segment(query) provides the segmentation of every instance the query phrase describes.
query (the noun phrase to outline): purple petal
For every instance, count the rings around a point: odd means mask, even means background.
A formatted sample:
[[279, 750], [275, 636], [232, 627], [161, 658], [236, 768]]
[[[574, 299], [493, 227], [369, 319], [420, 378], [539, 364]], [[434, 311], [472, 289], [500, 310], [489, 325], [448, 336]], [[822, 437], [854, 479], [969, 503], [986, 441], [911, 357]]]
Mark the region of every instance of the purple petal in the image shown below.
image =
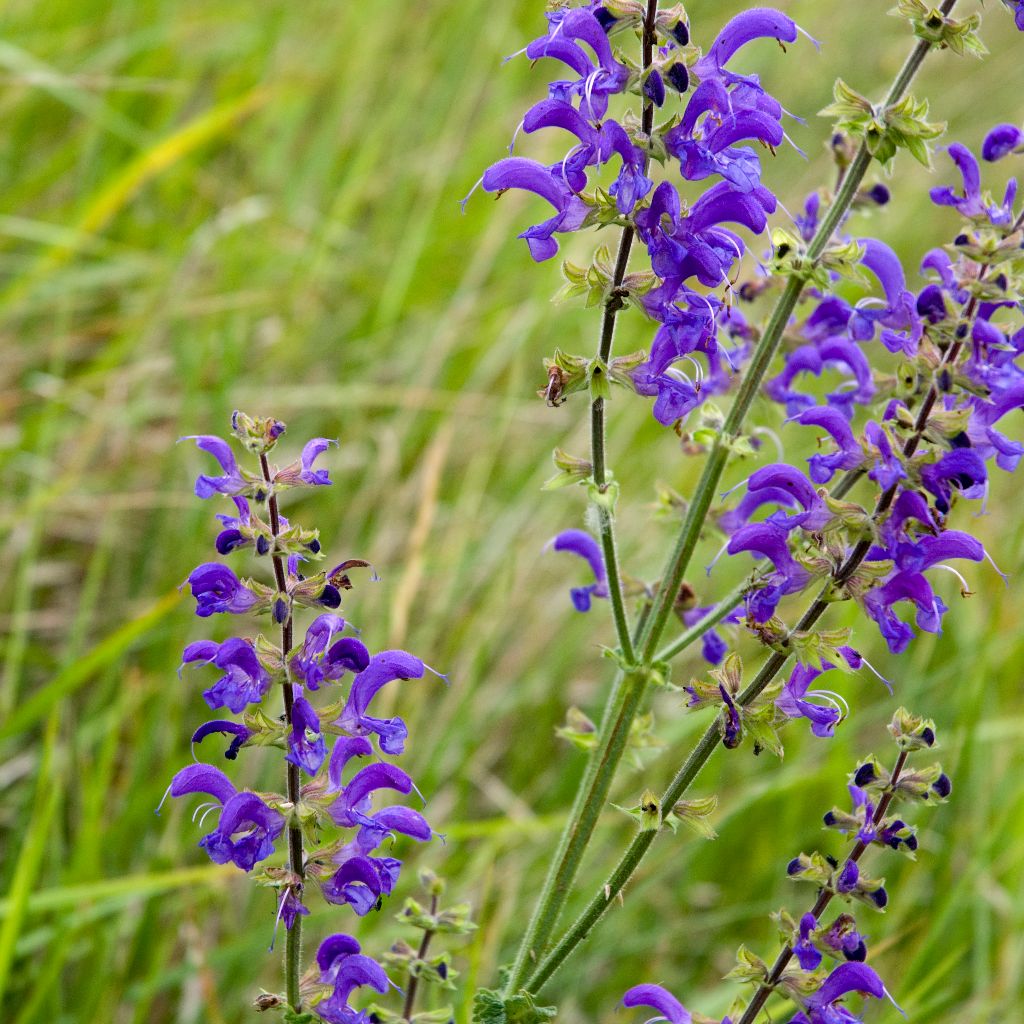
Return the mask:
[[206, 793], [214, 797], [223, 805], [237, 794], [237, 790], [225, 774], [219, 769], [213, 766], [204, 764], [192, 764], [177, 772], [171, 781], [170, 792], [172, 797], [177, 797], [198, 792]]
[[656, 1010], [660, 1016], [673, 1024], [691, 1024], [691, 1015], [674, 996], [661, 986], [653, 984], [642, 984], [631, 988], [623, 996], [622, 1002], [625, 1007], [645, 1006]]

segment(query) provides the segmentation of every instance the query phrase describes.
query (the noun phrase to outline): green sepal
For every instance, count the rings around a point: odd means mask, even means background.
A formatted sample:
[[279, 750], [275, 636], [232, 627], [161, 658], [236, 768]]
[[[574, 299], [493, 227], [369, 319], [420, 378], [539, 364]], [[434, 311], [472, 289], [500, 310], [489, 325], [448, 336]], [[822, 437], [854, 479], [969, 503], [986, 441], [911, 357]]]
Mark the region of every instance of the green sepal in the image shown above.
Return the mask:
[[670, 814], [665, 818], [667, 825], [671, 819], [685, 823], [699, 835], [708, 840], [715, 840], [718, 834], [708, 819], [718, 807], [718, 799], [716, 795], [711, 795], [706, 797], [679, 801], [674, 806]]
[[476, 1024], [541, 1024], [554, 1018], [557, 1012], [557, 1006], [538, 1006], [535, 1002], [533, 995], [522, 990], [506, 999], [498, 991], [484, 988], [477, 991], [473, 998], [472, 1021]]
[[560, 448], [555, 448], [552, 454], [552, 459], [558, 472], [543, 484], [541, 489], [548, 491], [558, 489], [565, 486], [584, 483], [593, 475], [593, 466], [590, 461], [571, 455]]
[[901, 751], [911, 752], [922, 749], [938, 747], [934, 720], [911, 714], [906, 708], [900, 707], [894, 714], [887, 728]]
[[754, 743], [755, 754], [761, 749], [767, 750], [776, 756], [781, 760], [784, 755], [784, 749], [775, 724], [776, 711], [773, 705], [766, 705], [753, 711], [747, 708], [740, 708], [740, 715], [744, 731], [750, 735]]
[[970, 55], [981, 57], [989, 53], [978, 33], [982, 18], [976, 13], [962, 19], [955, 19], [945, 15], [939, 8], [929, 6], [922, 0], [901, 0], [889, 13], [906, 19], [912, 25], [916, 36], [941, 48], [948, 48], [959, 56]]
[[760, 983], [767, 979], [769, 971], [766, 963], [744, 945], [741, 945], [737, 951], [736, 958], [736, 966], [725, 975], [725, 979]]

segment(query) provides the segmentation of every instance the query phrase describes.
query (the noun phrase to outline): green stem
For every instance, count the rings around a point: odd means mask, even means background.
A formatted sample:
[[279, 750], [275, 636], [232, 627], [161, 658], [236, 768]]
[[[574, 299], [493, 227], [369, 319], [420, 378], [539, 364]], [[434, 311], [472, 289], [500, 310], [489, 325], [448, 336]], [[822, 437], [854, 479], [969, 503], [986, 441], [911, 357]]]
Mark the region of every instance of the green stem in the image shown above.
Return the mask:
[[[301, 970], [301, 939], [302, 915], [296, 915], [291, 928], [286, 928], [284, 964], [287, 1002], [296, 1013], [301, 1010], [300, 984]], [[287, 619], [281, 626], [282, 656], [284, 675], [283, 693], [284, 715], [287, 728], [291, 727], [294, 698], [288, 671], [288, 654], [293, 645], [293, 622], [290, 606]], [[300, 881], [295, 887], [295, 895], [301, 902], [304, 871], [303, 839], [301, 831], [295, 824], [288, 827], [289, 868]], [[261, 453], [260, 462], [264, 480], [271, 486], [268, 504], [272, 536], [277, 537], [280, 531], [280, 518], [277, 498], [272, 489], [270, 468], [266, 455]], [[298, 767], [288, 762], [286, 773], [286, 786], [287, 798], [293, 809], [298, 805], [300, 794], [300, 780]], [[283, 559], [275, 553], [272, 558], [277, 588], [280, 594], [286, 593], [287, 583]]]
[[676, 640], [668, 644], [655, 655], [654, 662], [667, 662], [686, 649], [729, 615], [743, 601], [743, 597], [753, 584], [749, 577], [732, 589], [711, 611], [695, 624], [682, 633]]
[[[712, 448], [650, 611], [638, 638], [642, 666], [651, 664], [727, 462], [729, 442], [739, 433], [780, 344], [785, 328], [803, 291], [804, 282], [792, 277], [781, 294], [752, 358], [720, 436]], [[524, 987], [531, 992], [538, 991], [586, 937], [637, 868], [658, 833], [654, 829], [637, 834], [604, 886], [549, 954], [542, 959]], [[865, 145], [861, 145], [806, 252], [810, 261], [819, 258], [847, 213], [873, 159]], [[661, 798], [662, 809], [671, 809], [680, 799], [718, 745], [721, 734], [717, 720], [709, 726]], [[886, 98], [885, 106], [901, 99], [932, 44], [920, 39], [901, 69]], [[791, 654], [773, 652], [737, 701], [744, 706], [753, 701], [783, 668]], [[809, 630], [829, 606], [830, 581], [794, 627], [794, 632]], [[834, 578], [839, 586], [849, 580], [867, 554], [867, 544], [857, 544]], [[918, 419], [918, 431], [907, 441], [911, 452], [916, 446], [931, 404], [926, 400]], [[881, 496], [875, 514], [884, 513], [893, 498], [889, 490]], [[956, 0], [944, 0], [941, 10], [945, 15], [955, 6]]]
[[[646, 673], [627, 674], [620, 671], [615, 679], [605, 707], [595, 749], [591, 753], [568, 820], [538, 900], [517, 951], [506, 988], [506, 994], [518, 990], [549, 941], [607, 797], [616, 768], [626, 748], [632, 724], [646, 689]], [[599, 528], [611, 608], [622, 658], [628, 666], [635, 662], [635, 651], [624, 599], [611, 509], [598, 504]], [[632, 224], [622, 230], [610, 290], [604, 306], [598, 352], [601, 367], [607, 366], [612, 350], [617, 314], [623, 306], [621, 291], [635, 234]], [[598, 395], [591, 402], [591, 447], [594, 484], [603, 495], [607, 488], [605, 401]], [[652, 64], [658, 0], [648, 0], [643, 26], [642, 63], [644, 69]], [[653, 131], [654, 105], [648, 101], [643, 108], [641, 131], [649, 137]]]
[[[410, 976], [402, 1013], [403, 1019], [407, 1022], [411, 1021], [419, 983], [419, 974], [415, 973]], [[422, 965], [425, 960], [434, 931], [429, 929], [425, 930], [415, 959]], [[431, 917], [436, 917], [438, 910], [438, 895], [433, 895], [431, 899], [430, 912]]]

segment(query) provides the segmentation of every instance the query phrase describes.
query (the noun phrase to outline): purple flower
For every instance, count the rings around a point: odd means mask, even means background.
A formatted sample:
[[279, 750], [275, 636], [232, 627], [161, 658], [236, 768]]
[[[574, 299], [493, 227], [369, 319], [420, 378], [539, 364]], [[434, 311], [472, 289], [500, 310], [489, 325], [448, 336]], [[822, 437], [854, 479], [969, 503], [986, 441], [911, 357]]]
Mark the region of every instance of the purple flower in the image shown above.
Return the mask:
[[766, 383], [766, 390], [773, 399], [785, 405], [790, 416], [796, 416], [803, 410], [816, 404], [815, 397], [792, 390], [792, 382], [801, 372], [819, 376], [827, 369], [846, 367], [855, 379], [846, 382], [834, 391], [825, 396], [828, 404], [844, 412], [848, 419], [853, 415], [853, 404], [869, 404], [876, 393], [870, 365], [861, 348], [852, 342], [839, 338], [831, 338], [818, 343], [799, 347], [787, 354], [783, 372]]
[[655, 984], [642, 984], [633, 987], [624, 994], [622, 1004], [626, 1007], [644, 1006], [656, 1010], [656, 1015], [648, 1020], [647, 1024], [657, 1021], [667, 1021], [671, 1024], [691, 1024], [691, 1015], [681, 1003], [663, 987]]
[[810, 580], [810, 574], [794, 560], [787, 543], [788, 532], [772, 521], [744, 526], [733, 535], [726, 548], [729, 555], [747, 551], [766, 557], [774, 565], [774, 572], [767, 577], [766, 586], [751, 593], [747, 599], [748, 611], [755, 621], [764, 622], [771, 618], [779, 602], [784, 595], [801, 590]]
[[[809, 720], [813, 735], [823, 738], [830, 738], [834, 735], [835, 727], [845, 717], [838, 707], [835, 695], [830, 691], [809, 691], [810, 684], [821, 674], [821, 670], [809, 665], [797, 664], [775, 702], [777, 708], [790, 718], [805, 718]], [[809, 696], [824, 697], [829, 703], [824, 706], [805, 699]]]
[[258, 600], [255, 594], [248, 590], [229, 568], [219, 563], [204, 563], [195, 569], [186, 580], [197, 603], [196, 614], [200, 617], [207, 617], [215, 613], [226, 612], [234, 614], [241, 614], [251, 610]]
[[375, 907], [385, 889], [379, 872], [372, 858], [357, 855], [347, 858], [337, 870], [322, 886], [322, 892], [327, 902], [338, 905], [346, 903], [350, 905], [358, 916], [363, 916]]
[[211, 664], [225, 672], [214, 685], [203, 692], [203, 696], [211, 710], [226, 706], [235, 714], [243, 712], [249, 704], [260, 703], [271, 685], [271, 677], [259, 660], [252, 645], [244, 639], [232, 638], [221, 644], [211, 641], [198, 641], [187, 646], [182, 655], [182, 666], [195, 662]]
[[608, 598], [607, 580], [603, 557], [600, 546], [596, 540], [583, 530], [571, 529], [558, 534], [548, 545], [556, 551], [568, 551], [587, 561], [595, 577], [595, 583], [571, 589], [570, 593], [573, 605], [579, 613], [589, 611], [592, 597]]
[[[567, 101], [577, 97], [581, 113], [591, 120], [601, 120], [606, 114], [608, 103], [608, 96], [623, 91], [628, 81], [630, 70], [615, 60], [604, 27], [592, 11], [578, 8], [565, 12], [549, 12], [549, 33], [533, 42], [526, 48], [526, 54], [531, 61], [545, 56], [561, 61], [579, 76], [577, 81], [563, 81], [552, 83], [550, 94], [552, 98]], [[579, 43], [583, 43], [593, 51], [598, 63], [594, 64]]]
[[788, 1024], [854, 1024], [858, 1019], [848, 1010], [836, 1004], [842, 997], [852, 992], [859, 992], [880, 1000], [886, 993], [882, 981], [873, 969], [861, 963], [844, 963], [835, 968], [817, 991], [804, 1000], [804, 1011], [796, 1014]]
[[1003, 0], [1003, 2], [1014, 14], [1016, 28], [1021, 31], [1024, 31], [1024, 0]]
[[548, 201], [556, 210], [555, 216], [529, 228], [518, 236], [526, 240], [534, 260], [539, 262], [551, 258], [558, 250], [558, 244], [551, 236], [557, 232], [572, 232], [580, 227], [588, 212], [586, 204], [572, 192], [569, 186], [538, 162], [520, 157], [511, 157], [494, 163], [483, 175], [482, 186], [487, 192], [502, 192], [514, 188], [533, 192]]
[[[1010, 208], [1016, 186], [1015, 181], [1009, 190], [1003, 207], [986, 205], [981, 190], [980, 168], [976, 159], [969, 149], [959, 143], [954, 143], [947, 147], [947, 152], [961, 173], [963, 184], [963, 196], [950, 187], [942, 186], [930, 189], [931, 200], [938, 205], [954, 207], [964, 218], [985, 218], [995, 224], [1009, 223], [1013, 215]], [[998, 144], [998, 135], [994, 145]]]
[[816, 454], [809, 457], [808, 462], [810, 480], [818, 484], [827, 483], [837, 471], [859, 468], [864, 459], [864, 452], [856, 439], [845, 415], [837, 409], [827, 406], [819, 406], [805, 410], [795, 420], [801, 424], [821, 427], [829, 433], [839, 449], [831, 454]]
[[383, 752], [395, 755], [403, 753], [407, 730], [405, 722], [397, 717], [385, 720], [366, 715], [366, 710], [380, 688], [392, 681], [423, 678], [425, 668], [423, 661], [404, 651], [394, 650], [381, 652], [372, 657], [367, 667], [355, 677], [346, 705], [337, 721], [338, 725], [347, 732], [356, 735], [377, 734], [380, 747]]
[[772, 114], [762, 110], [737, 108], [723, 84], [718, 79], [709, 79], [701, 84], [690, 97], [681, 122], [665, 135], [666, 149], [680, 160], [682, 176], [689, 180], [700, 180], [717, 173], [741, 191], [750, 191], [760, 184], [761, 161], [749, 147], [733, 148], [736, 142], [751, 139], [772, 147], [780, 145], [784, 137], [782, 126]]
[[859, 302], [850, 320], [850, 336], [856, 341], [866, 341], [873, 338], [876, 326], [882, 326], [880, 340], [889, 351], [914, 356], [923, 331], [914, 294], [907, 290], [902, 264], [891, 248], [873, 238], [859, 239], [864, 248], [862, 264], [874, 274], [883, 288], [885, 300], [870, 299]]
[[728, 749], [734, 749], [739, 746], [742, 739], [742, 730], [740, 714], [736, 705], [727, 689], [720, 682], [719, 689], [724, 707], [724, 726], [723, 745]]
[[332, 484], [327, 470], [314, 470], [313, 465], [317, 458], [331, 445], [338, 442], [324, 438], [316, 438], [309, 441], [303, 448], [300, 459], [301, 467], [299, 478], [305, 483], [312, 486], [322, 486]]
[[809, 913], [803, 915], [800, 921], [798, 939], [793, 945], [793, 950], [803, 971], [812, 971], [816, 969], [824, 958], [813, 942], [812, 937], [818, 923], [813, 914]]
[[369, 853], [378, 848], [385, 838], [395, 832], [401, 833], [419, 842], [429, 841], [435, 835], [429, 824], [423, 816], [411, 808], [395, 805], [382, 809], [372, 816], [368, 816], [360, 828], [356, 841], [356, 845], [362, 853]]
[[871, 454], [878, 453], [873, 466], [868, 472], [868, 477], [876, 482], [883, 490], [887, 490], [906, 478], [906, 472], [885, 428], [871, 420], [865, 427], [864, 437], [873, 450]]
[[291, 930], [299, 916], [309, 916], [310, 912], [308, 907], [304, 906], [296, 890], [291, 884], [283, 889], [279, 906], [278, 915], [279, 919], [284, 921], [286, 929]]
[[240, 494], [247, 488], [248, 483], [240, 471], [230, 445], [221, 438], [210, 435], [190, 435], [180, 440], [194, 440], [197, 447], [214, 456], [224, 472], [221, 476], [200, 475], [195, 482], [195, 493], [197, 497], [204, 499], [211, 497], [215, 494], [236, 495]]
[[844, 864], [839, 874], [836, 879], [836, 886], [837, 892], [844, 894], [852, 892], [856, 889], [859, 881], [859, 869], [856, 863], [852, 860], [847, 860]]
[[405, 772], [393, 765], [382, 763], [375, 763], [362, 768], [342, 790], [339, 796], [328, 808], [331, 817], [341, 827], [355, 827], [364, 823], [369, 805], [369, 795], [379, 789], [392, 789], [406, 795], [413, 789], [412, 780]]
[[372, 747], [368, 740], [362, 737], [346, 737], [342, 736], [335, 741], [328, 767], [328, 775], [329, 783], [327, 793], [339, 792], [343, 787], [341, 779], [346, 766], [353, 757], [364, 757], [372, 755]]
[[643, 151], [632, 144], [624, 129], [616, 121], [607, 121], [603, 127], [603, 134], [613, 151], [619, 155], [622, 161], [622, 166], [618, 176], [609, 189], [609, 194], [616, 198], [616, 205], [619, 212], [625, 215], [631, 213], [637, 202], [646, 196], [653, 186], [653, 182], [645, 175], [646, 157]]
[[744, 81], [741, 77], [726, 71], [725, 66], [740, 48], [757, 38], [774, 38], [782, 42], [793, 43], [799, 34], [795, 22], [779, 11], [769, 8], [755, 8], [737, 15], [726, 24], [705, 54], [693, 67], [693, 71], [702, 82], [714, 78], [727, 82]]
[[330, 1024], [367, 1024], [370, 1018], [366, 1011], [358, 1011], [349, 1006], [348, 1001], [352, 993], [357, 987], [368, 986], [382, 994], [388, 991], [389, 983], [385, 972], [375, 961], [359, 953], [359, 943], [343, 933], [331, 936], [322, 943], [317, 953], [317, 962], [321, 969], [321, 983], [334, 985], [334, 991], [329, 997], [316, 1005], [316, 1014]]
[[302, 648], [291, 660], [290, 665], [293, 671], [302, 678], [307, 689], [316, 692], [325, 681], [339, 681], [349, 672], [357, 673], [363, 671], [369, 663], [370, 655], [364, 644], [355, 638], [345, 637], [334, 640], [345, 628], [345, 619], [330, 612], [317, 617], [307, 629]]
[[969, 498], [981, 497], [987, 478], [987, 472], [981, 456], [975, 451], [968, 449], [956, 449], [946, 453], [935, 463], [921, 467], [921, 481], [925, 488], [936, 497], [935, 506], [938, 511], [944, 514], [949, 511], [954, 485]]
[[846, 960], [858, 962], [862, 962], [866, 959], [867, 951], [865, 939], [857, 930], [854, 918], [848, 914], [840, 914], [821, 938], [824, 944], [837, 952], [841, 952]]
[[217, 827], [199, 842], [212, 860], [217, 864], [231, 863], [248, 872], [255, 864], [273, 854], [274, 842], [284, 829], [284, 818], [280, 813], [267, 806], [256, 794], [249, 792], [238, 792], [223, 773], [210, 765], [196, 764], [184, 768], [175, 775], [170, 788], [171, 797], [176, 797], [197, 792], [204, 792], [214, 797], [222, 806]]
[[1024, 133], [1017, 126], [1009, 124], [1000, 124], [990, 130], [983, 141], [982, 150], [983, 159], [990, 162], [996, 161], [1024, 146]]
[[211, 734], [220, 734], [229, 735], [234, 737], [224, 755], [226, 759], [235, 760], [239, 751], [254, 733], [244, 725], [228, 720], [215, 720], [206, 723], [198, 728], [191, 738], [192, 744], [198, 743]]
[[305, 697], [301, 696], [301, 688], [293, 687], [296, 693], [292, 708], [292, 726], [288, 738], [289, 751], [285, 759], [305, 771], [309, 776], [315, 776], [326, 758], [326, 743], [321, 731], [319, 718], [314, 708]]
[[[220, 555], [225, 555], [238, 548], [249, 545], [253, 542], [243, 534], [242, 529], [250, 526], [251, 514], [248, 502], [245, 498], [235, 495], [232, 499], [236, 506], [238, 516], [230, 516], [218, 513], [216, 517], [221, 523], [224, 528], [218, 535], [215, 542], [216, 549]], [[268, 543], [265, 538], [261, 538], [264, 544]]]

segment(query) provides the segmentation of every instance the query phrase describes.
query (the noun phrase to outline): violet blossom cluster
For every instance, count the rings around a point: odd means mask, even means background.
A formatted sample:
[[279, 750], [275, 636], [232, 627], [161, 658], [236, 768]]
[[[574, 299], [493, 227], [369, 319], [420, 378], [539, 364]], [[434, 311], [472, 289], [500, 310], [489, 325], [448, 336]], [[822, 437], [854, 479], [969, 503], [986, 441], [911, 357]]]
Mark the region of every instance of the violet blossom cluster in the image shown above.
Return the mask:
[[[955, 562], [992, 562], [981, 542], [965, 530], [949, 527], [955, 505], [973, 501], [982, 512], [993, 473], [1014, 472], [1024, 455], [1023, 441], [1006, 433], [1005, 421], [1024, 405], [1024, 307], [1020, 301], [1024, 245], [1013, 177], [996, 200], [983, 189], [979, 162], [968, 148], [955, 142], [946, 149], [963, 183], [931, 189], [932, 203], [959, 213], [964, 221], [945, 246], [928, 251], [920, 262], [926, 282], [913, 292], [895, 251], [875, 238], [845, 238], [860, 254], [859, 265], [878, 282], [882, 295], [853, 301], [820, 288], [810, 288], [810, 311], [791, 328], [781, 370], [765, 384], [766, 395], [785, 407], [788, 424], [814, 431], [818, 449], [803, 468], [775, 462], [755, 470], [739, 489], [739, 500], [713, 517], [724, 538], [722, 555], [753, 555], [756, 569], [744, 599], [745, 626], [765, 642], [781, 640], [786, 629], [775, 615], [783, 599], [829, 582], [860, 544], [855, 571], [834, 584], [833, 600], [855, 599], [895, 655], [906, 650], [918, 631], [939, 634], [949, 606], [936, 588], [936, 576], [952, 573], [966, 597], [972, 590]], [[858, 670], [865, 660], [850, 644], [838, 643], [827, 658], [801, 660], [775, 702], [787, 717], [807, 717], [816, 735], [829, 737], [846, 712], [834, 691], [810, 689], [820, 675], [834, 668]], [[568, 530], [556, 537], [553, 548], [572, 552], [589, 562], [596, 582], [573, 590], [574, 606], [585, 611], [591, 598], [608, 596], [600, 545], [583, 530]], [[1008, 123], [994, 127], [985, 138], [981, 155], [990, 163], [1024, 151], [1024, 131]], [[865, 479], [874, 486], [874, 509], [833, 496], [826, 485]], [[706, 660], [719, 665], [729, 649], [717, 631], [706, 633], [703, 648]], [[806, 387], [803, 380], [826, 374], [839, 382], [827, 389]], [[690, 608], [682, 621], [692, 626], [701, 620]], [[738, 610], [724, 621], [739, 622]]]
[[[632, 371], [632, 386], [641, 394], [655, 398], [654, 414], [661, 423], [673, 424], [714, 394], [727, 390], [732, 376], [749, 353], [751, 332], [743, 316], [714, 289], [730, 290], [747, 247], [736, 227], [760, 235], [778, 206], [776, 196], [761, 182], [761, 161], [751, 142], [772, 151], [785, 140], [782, 105], [761, 86], [758, 75], [739, 73], [730, 65], [745, 45], [760, 38], [795, 43], [800, 31], [791, 18], [771, 8], [756, 8], [737, 15], [721, 31], [703, 56], [693, 44], [681, 6], [657, 13], [658, 45], [647, 68], [638, 69], [612, 47], [615, 37], [628, 36], [643, 21], [643, 6], [636, 3], [593, 3], [547, 13], [548, 31], [523, 51], [532, 60], [550, 58], [567, 70], [549, 86], [548, 95], [528, 110], [520, 127], [527, 135], [543, 129], [559, 129], [577, 140], [563, 158], [550, 166], [519, 155], [500, 160], [486, 171], [480, 183], [486, 191], [526, 190], [543, 198], [556, 210], [553, 216], [521, 232], [535, 260], [547, 260], [558, 252], [557, 236], [597, 225], [628, 224], [646, 248], [652, 272], [635, 296], [646, 315], [659, 324], [647, 359]], [[617, 120], [608, 113], [610, 96], [637, 93], [654, 107], [670, 110], [684, 94], [682, 113], [648, 134], [632, 114]], [[669, 177], [656, 185], [648, 173], [652, 157], [667, 166]], [[616, 174], [605, 190], [596, 181], [607, 163]], [[682, 188], [683, 182], [699, 183], [699, 195]], [[679, 364], [690, 364], [694, 379]]]
[[[892, 998], [877, 971], [868, 964], [869, 944], [852, 910], [856, 902], [876, 911], [884, 910], [890, 900], [882, 880], [865, 874], [860, 861], [871, 849], [899, 851], [912, 858], [918, 849], [917, 828], [905, 820], [905, 812], [891, 811], [895, 804], [934, 804], [944, 802], [951, 794], [952, 784], [939, 765], [911, 769], [906, 766], [910, 754], [937, 746], [934, 722], [912, 715], [901, 707], [888, 725], [900, 754], [889, 772], [873, 756], [862, 761], [851, 775], [848, 787], [852, 803], [852, 813], [836, 808], [824, 815], [824, 827], [851, 838], [854, 846], [843, 860], [817, 852], [794, 857], [786, 867], [789, 878], [814, 884], [816, 895], [812, 908], [796, 920], [784, 910], [776, 916], [784, 946], [771, 966], [743, 947], [737, 957], [737, 966], [728, 976], [755, 987], [750, 1000], [738, 999], [720, 1024], [746, 1024], [756, 1018], [772, 993], [780, 994], [798, 1006], [787, 1024], [856, 1024], [862, 1019], [845, 1002], [853, 993], [876, 1000]], [[690, 1024], [695, 1019], [669, 990], [658, 984], [635, 985], [622, 997], [625, 1007], [647, 1006], [671, 1024]], [[826, 921], [826, 912], [835, 899], [848, 906]]]
[[[215, 864], [233, 864], [247, 873], [279, 852], [289, 853], [286, 865], [265, 867], [256, 879], [278, 892], [277, 918], [291, 931], [310, 910], [305, 899], [312, 881], [328, 904], [347, 905], [360, 917], [380, 907], [397, 883], [402, 863], [385, 850], [398, 834], [424, 843], [436, 835], [420, 811], [400, 804], [379, 805], [383, 793], [407, 796], [416, 790], [412, 778], [391, 760], [403, 753], [409, 730], [401, 717], [375, 717], [371, 709], [375, 696], [392, 681], [423, 679], [427, 667], [420, 659], [400, 649], [372, 653], [339, 611], [343, 591], [351, 588], [350, 571], [369, 563], [351, 559], [323, 572], [311, 567], [324, 557], [317, 531], [302, 528], [279, 515], [278, 496], [289, 490], [330, 485], [329, 475], [314, 464], [333, 442], [319, 437], [307, 443], [296, 461], [279, 468], [267, 460], [286, 428], [281, 422], [233, 414], [233, 437], [258, 460], [258, 473], [240, 467], [228, 441], [212, 435], [188, 438], [219, 463], [219, 475], [199, 475], [194, 488], [198, 498], [228, 497], [235, 512], [217, 515], [221, 528], [214, 545], [222, 556], [248, 550], [274, 583], [240, 577], [222, 561], [203, 563], [185, 580], [203, 620], [218, 613], [264, 615], [280, 630], [281, 644], [261, 633], [192, 642], [184, 650], [182, 665], [207, 680], [202, 696], [212, 711], [237, 715], [200, 724], [192, 736], [193, 751], [217, 735], [230, 741], [223, 755], [229, 762], [258, 747], [282, 750], [289, 788], [285, 794], [240, 788], [218, 766], [197, 760], [174, 775], [168, 794], [176, 798], [200, 794], [207, 800], [195, 809], [207, 831], [199, 843]], [[361, 985], [386, 993], [389, 983], [382, 967], [362, 953], [355, 938], [339, 932], [319, 946], [316, 969], [303, 981], [303, 992], [321, 1019], [339, 1024], [363, 1024], [368, 1016], [348, 1004], [352, 992]], [[313, 615], [300, 640], [294, 636], [295, 617], [302, 609]], [[285, 715], [268, 703], [282, 694]]]

